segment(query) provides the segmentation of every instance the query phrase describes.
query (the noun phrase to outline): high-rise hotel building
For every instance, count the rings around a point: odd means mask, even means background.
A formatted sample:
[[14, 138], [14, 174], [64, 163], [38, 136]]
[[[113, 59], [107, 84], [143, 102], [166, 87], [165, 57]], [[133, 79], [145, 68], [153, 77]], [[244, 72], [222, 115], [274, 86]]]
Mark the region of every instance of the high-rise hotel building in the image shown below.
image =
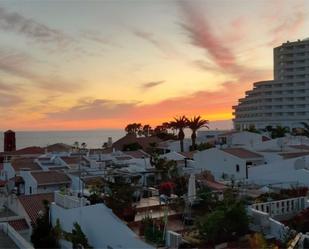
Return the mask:
[[254, 83], [253, 89], [246, 92], [246, 97], [239, 99], [238, 105], [233, 107], [234, 111], [234, 127], [238, 130], [243, 130], [254, 126], [257, 129], [263, 129], [267, 126], [275, 127], [280, 126], [287, 127], [291, 129], [301, 127], [300, 122], [309, 122], [309, 37], [307, 39], [283, 43], [281, 46], [274, 48], [274, 80], [264, 81]]

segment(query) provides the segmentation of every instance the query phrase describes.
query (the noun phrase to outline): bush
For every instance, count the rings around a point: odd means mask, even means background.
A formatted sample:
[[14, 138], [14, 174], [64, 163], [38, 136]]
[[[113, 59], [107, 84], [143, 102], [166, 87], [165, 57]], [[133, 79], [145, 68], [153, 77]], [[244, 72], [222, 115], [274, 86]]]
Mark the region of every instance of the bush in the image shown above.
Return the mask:
[[247, 215], [246, 210], [242, 202], [236, 201], [234, 203], [228, 202], [220, 206], [214, 211], [207, 215], [200, 218], [197, 225], [199, 230], [200, 235], [208, 242], [215, 244], [234, 239], [247, 233], [249, 224], [249, 219]]
[[65, 239], [73, 243], [73, 248], [79, 248], [80, 245], [83, 246], [84, 249], [89, 249], [93, 248], [89, 245], [88, 240], [86, 236], [83, 232], [80, 226], [76, 221], [73, 226], [74, 226], [71, 233], [65, 233]]
[[33, 229], [31, 237], [31, 241], [34, 247], [37, 248], [59, 248], [59, 242], [58, 244], [59, 238], [59, 227], [61, 232], [59, 221], [57, 223], [57, 228], [56, 230], [52, 228], [51, 223], [49, 217], [49, 202], [45, 200], [46, 201], [43, 201], [44, 206], [44, 210], [43, 214], [38, 217], [34, 225], [33, 224]]

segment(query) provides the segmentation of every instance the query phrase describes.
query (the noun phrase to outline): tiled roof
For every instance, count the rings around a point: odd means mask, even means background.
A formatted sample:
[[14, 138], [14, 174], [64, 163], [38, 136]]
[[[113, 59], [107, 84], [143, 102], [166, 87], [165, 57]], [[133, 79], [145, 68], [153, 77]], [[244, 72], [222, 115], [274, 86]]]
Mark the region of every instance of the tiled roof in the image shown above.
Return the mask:
[[226, 148], [221, 150], [232, 155], [243, 159], [256, 158], [263, 158], [263, 156], [257, 153], [241, 148]]
[[21, 231], [29, 229], [29, 227], [25, 219], [18, 219], [16, 220], [12, 220], [8, 221], [9, 225], [10, 225], [17, 231]]
[[44, 148], [39, 147], [35, 146], [30, 146], [32, 147], [28, 147], [20, 149], [15, 151], [14, 154], [22, 155], [33, 154], [33, 155], [38, 154], [38, 155], [43, 154], [45, 153]]
[[72, 150], [72, 146], [62, 143], [58, 143], [51, 145], [46, 147], [46, 148], [48, 152], [70, 152]]
[[24, 195], [18, 196], [18, 199], [28, 215], [32, 223], [35, 223], [39, 215], [40, 210], [44, 211], [44, 207], [43, 202], [45, 200], [49, 201], [50, 203], [54, 201], [54, 194], [52, 193], [48, 193], [44, 194]]
[[36, 158], [28, 158], [25, 157], [21, 158], [16, 158], [11, 161], [11, 164], [15, 171], [19, 171], [23, 168], [27, 168], [31, 170], [41, 170], [40, 166], [33, 160]]
[[65, 163], [70, 164], [78, 164], [80, 161], [80, 157], [61, 157], [61, 158]]
[[211, 181], [205, 180], [205, 183], [209, 188], [214, 190], [221, 191], [227, 188], [225, 185], [216, 181]]
[[280, 156], [282, 156], [284, 160], [285, 159], [290, 159], [300, 157], [309, 155], [309, 151], [306, 151], [302, 152], [297, 152], [285, 153], [281, 153]]
[[309, 152], [309, 146], [307, 145], [294, 145], [290, 146], [290, 147], [301, 150], [308, 150]]
[[271, 140], [272, 139], [266, 136], [262, 136], [262, 140], [263, 142]]
[[147, 153], [142, 150], [137, 150], [139, 151], [125, 151], [124, 153], [127, 155], [131, 156], [135, 158], [148, 158], [150, 157], [148, 153]]
[[48, 185], [59, 184], [63, 184], [70, 183], [70, 179], [65, 173], [56, 171], [39, 171], [37, 172], [31, 172], [32, 176], [34, 177], [37, 182], [38, 185]]
[[133, 143], [138, 143], [140, 146], [141, 144], [142, 149], [145, 150], [150, 147], [151, 147], [151, 144], [158, 144], [162, 141], [160, 138], [156, 137], [136, 137], [136, 136], [131, 134], [127, 134], [127, 135], [118, 140], [114, 143], [113, 143], [112, 147], [118, 150], [123, 150], [124, 145], [127, 145]]

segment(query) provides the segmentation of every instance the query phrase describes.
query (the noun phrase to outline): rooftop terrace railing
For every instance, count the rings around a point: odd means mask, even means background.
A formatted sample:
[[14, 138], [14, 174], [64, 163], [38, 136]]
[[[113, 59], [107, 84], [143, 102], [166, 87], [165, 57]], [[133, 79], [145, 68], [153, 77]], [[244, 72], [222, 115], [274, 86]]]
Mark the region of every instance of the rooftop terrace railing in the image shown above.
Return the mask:
[[85, 206], [89, 203], [87, 199], [83, 197], [80, 198], [76, 196], [72, 196], [65, 194], [63, 194], [58, 191], [57, 191], [55, 192], [54, 193], [54, 199], [56, 204], [66, 209], [78, 208], [79, 207]]

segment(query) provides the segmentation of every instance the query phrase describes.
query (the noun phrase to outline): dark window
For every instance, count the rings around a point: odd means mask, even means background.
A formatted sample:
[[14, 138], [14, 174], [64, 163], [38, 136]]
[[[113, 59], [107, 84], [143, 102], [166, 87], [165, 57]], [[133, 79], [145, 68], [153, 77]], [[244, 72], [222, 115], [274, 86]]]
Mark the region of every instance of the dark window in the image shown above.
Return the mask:
[[236, 172], [239, 172], [240, 170], [238, 163], [236, 166]]

